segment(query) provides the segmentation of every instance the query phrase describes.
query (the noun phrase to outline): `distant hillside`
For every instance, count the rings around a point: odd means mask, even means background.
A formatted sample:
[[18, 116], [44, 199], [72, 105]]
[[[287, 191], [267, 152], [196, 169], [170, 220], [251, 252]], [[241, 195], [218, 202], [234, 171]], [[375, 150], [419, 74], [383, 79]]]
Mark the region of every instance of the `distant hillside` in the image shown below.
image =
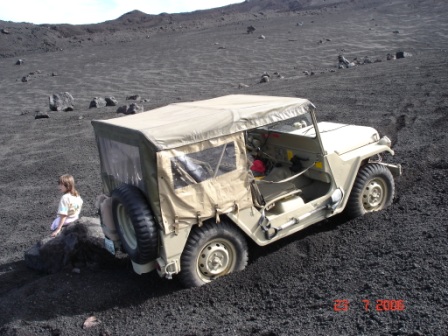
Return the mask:
[[259, 19], [267, 15], [290, 12], [297, 12], [313, 10], [320, 10], [327, 7], [361, 4], [361, 0], [345, 0], [341, 1], [333, 0], [246, 0], [245, 2], [207, 10], [194, 11], [189, 13], [173, 14], [162, 13], [158, 15], [151, 15], [135, 10], [125, 14], [116, 19], [97, 24], [80, 25], [60, 24], [44, 24], [38, 25], [27, 23], [20, 23], [0, 21], [0, 57], [12, 57], [34, 52], [50, 52], [98, 43], [106, 44], [141, 39], [160, 32], [179, 31], [201, 28], [226, 24], [230, 22]]

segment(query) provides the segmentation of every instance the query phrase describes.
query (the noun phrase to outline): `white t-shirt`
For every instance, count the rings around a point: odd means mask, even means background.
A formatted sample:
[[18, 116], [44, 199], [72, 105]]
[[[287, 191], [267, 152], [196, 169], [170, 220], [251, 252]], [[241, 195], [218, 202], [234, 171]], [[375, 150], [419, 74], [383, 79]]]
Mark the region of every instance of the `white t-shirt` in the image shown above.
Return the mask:
[[57, 215], [63, 215], [67, 216], [65, 223], [69, 223], [74, 221], [78, 219], [80, 214], [83, 203], [83, 201], [80, 196], [74, 196], [69, 193], [66, 193], [61, 197], [58, 208]]

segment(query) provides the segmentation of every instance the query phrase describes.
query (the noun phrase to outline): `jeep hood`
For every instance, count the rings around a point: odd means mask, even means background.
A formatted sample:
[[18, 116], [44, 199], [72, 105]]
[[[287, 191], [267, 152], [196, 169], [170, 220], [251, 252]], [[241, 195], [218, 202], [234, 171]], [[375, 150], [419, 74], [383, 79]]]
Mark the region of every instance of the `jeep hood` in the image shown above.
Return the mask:
[[336, 123], [328, 122], [320, 122], [318, 125], [324, 149], [329, 154], [333, 152], [340, 155], [375, 142], [379, 141], [380, 138], [378, 133], [375, 129], [370, 127]]

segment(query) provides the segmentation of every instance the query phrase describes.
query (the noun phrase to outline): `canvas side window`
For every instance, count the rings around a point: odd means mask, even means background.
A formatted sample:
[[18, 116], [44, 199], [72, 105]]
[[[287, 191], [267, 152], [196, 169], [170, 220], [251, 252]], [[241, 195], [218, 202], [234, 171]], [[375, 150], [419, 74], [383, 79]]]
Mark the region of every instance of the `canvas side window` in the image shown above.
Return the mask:
[[110, 190], [111, 191], [123, 183], [134, 185], [144, 190], [144, 184], [141, 167], [140, 156], [138, 147], [122, 143], [102, 137], [98, 137], [98, 144], [102, 166], [102, 174]]
[[197, 184], [224, 174], [231, 171], [236, 170], [236, 159], [235, 146], [234, 142], [230, 142], [230, 143], [193, 153], [179, 155], [175, 157], [171, 158], [171, 167], [175, 189], [181, 188], [193, 184]]

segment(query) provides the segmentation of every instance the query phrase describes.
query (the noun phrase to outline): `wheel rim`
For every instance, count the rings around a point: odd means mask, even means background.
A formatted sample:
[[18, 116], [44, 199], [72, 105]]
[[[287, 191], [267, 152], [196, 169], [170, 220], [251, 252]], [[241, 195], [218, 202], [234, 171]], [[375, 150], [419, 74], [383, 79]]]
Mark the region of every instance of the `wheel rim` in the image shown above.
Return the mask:
[[137, 248], [137, 243], [135, 231], [131, 220], [126, 210], [122, 204], [119, 204], [117, 208], [117, 214], [119, 221], [119, 225], [122, 231], [122, 233], [126, 242], [129, 246], [130, 248], [135, 249]]
[[376, 178], [369, 181], [366, 185], [363, 191], [362, 196], [362, 203], [365, 210], [369, 212], [380, 210], [384, 207], [385, 202], [387, 193], [387, 187], [384, 180], [380, 178]]
[[200, 253], [197, 260], [197, 271], [200, 278], [205, 282], [209, 282], [221, 276], [228, 274], [234, 268], [236, 251], [233, 245], [228, 240], [222, 239], [216, 239], [207, 243]]

